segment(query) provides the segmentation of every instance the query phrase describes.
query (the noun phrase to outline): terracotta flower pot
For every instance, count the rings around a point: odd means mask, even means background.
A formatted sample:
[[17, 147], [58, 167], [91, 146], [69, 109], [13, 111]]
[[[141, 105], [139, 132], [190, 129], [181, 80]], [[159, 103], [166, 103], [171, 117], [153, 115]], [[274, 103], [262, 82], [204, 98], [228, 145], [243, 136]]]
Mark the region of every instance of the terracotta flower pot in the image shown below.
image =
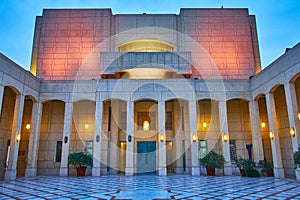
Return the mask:
[[242, 176], [245, 172], [245, 170], [243, 169], [239, 169], [240, 171], [240, 175]]
[[266, 170], [266, 175], [269, 177], [274, 176], [273, 170]]
[[207, 175], [210, 176], [215, 176], [215, 168], [212, 168], [206, 167]]
[[88, 167], [76, 167], [77, 175], [78, 176], [85, 176], [86, 168]]

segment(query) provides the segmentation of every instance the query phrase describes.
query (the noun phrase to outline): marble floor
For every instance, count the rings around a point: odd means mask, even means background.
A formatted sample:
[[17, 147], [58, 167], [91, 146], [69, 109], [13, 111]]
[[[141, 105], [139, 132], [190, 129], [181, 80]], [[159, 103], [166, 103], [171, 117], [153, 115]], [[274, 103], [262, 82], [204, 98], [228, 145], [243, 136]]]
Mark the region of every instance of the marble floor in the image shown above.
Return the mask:
[[155, 200], [178, 199], [272, 199], [300, 199], [300, 183], [290, 179], [276, 179], [271, 177], [251, 178], [235, 176], [219, 176], [213, 177], [201, 176], [193, 177], [189, 175], [174, 175], [162, 177], [151, 175], [127, 177], [123, 176], [111, 176], [91, 177], [51, 177], [41, 176], [33, 178], [19, 178], [15, 181], [0, 181], [0, 199], [94, 199], [110, 199], [115, 200], [120, 199], [124, 200], [135, 199], [144, 200], [151, 199]]

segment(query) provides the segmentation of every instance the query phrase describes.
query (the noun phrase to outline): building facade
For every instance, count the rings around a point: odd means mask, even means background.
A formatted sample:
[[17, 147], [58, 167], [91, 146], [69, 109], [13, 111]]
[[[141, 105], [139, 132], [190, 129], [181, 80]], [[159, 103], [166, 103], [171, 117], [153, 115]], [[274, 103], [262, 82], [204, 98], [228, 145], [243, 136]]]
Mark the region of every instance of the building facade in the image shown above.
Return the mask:
[[87, 174], [94, 175], [123, 173], [129, 175], [152, 172], [161, 175], [174, 173], [186, 173], [194, 175], [204, 175], [206, 170], [200, 168], [199, 159], [212, 149], [224, 155], [226, 162], [224, 169], [219, 174], [230, 175], [240, 173], [231, 161], [236, 157], [250, 158], [257, 162], [264, 159], [274, 163], [274, 177], [295, 177], [295, 170], [293, 164], [293, 152], [299, 148], [300, 140], [298, 134], [300, 130], [300, 47], [299, 43], [263, 70], [261, 70], [255, 17], [249, 14], [247, 9], [221, 9], [181, 9], [179, 15], [171, 14], [131, 14], [113, 15], [110, 9], [46, 9], [36, 19], [30, 72], [23, 69], [1, 53], [0, 62], [0, 102], [1, 106], [0, 137], [0, 158], [1, 169], [0, 177], [10, 180], [20, 176], [53, 175], [65, 176], [75, 174], [74, 169], [68, 166], [67, 157], [71, 153], [84, 151], [93, 155], [93, 166], [87, 170]]

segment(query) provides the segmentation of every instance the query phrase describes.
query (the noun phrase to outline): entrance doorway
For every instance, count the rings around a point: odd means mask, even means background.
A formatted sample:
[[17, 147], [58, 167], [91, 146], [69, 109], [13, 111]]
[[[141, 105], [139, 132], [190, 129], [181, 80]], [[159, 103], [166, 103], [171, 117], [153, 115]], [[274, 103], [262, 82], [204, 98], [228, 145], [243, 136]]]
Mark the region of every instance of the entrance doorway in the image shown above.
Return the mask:
[[156, 142], [154, 141], [152, 142], [137, 142], [137, 173], [155, 173], [156, 169]]
[[120, 142], [120, 165], [119, 169], [120, 167], [120, 172], [123, 173], [125, 172], [126, 162], [126, 142]]

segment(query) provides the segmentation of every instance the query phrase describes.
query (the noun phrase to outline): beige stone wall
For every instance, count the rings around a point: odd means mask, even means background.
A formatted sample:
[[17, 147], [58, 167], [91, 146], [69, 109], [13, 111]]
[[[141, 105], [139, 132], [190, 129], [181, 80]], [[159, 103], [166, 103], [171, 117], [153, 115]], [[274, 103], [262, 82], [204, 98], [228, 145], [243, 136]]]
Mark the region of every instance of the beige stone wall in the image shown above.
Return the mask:
[[60, 162], [55, 162], [56, 145], [57, 141], [62, 141], [63, 139], [64, 112], [65, 106], [64, 102], [53, 100], [55, 101], [51, 101], [43, 103], [43, 107], [41, 123], [40, 138], [38, 157], [38, 175], [59, 175]]

